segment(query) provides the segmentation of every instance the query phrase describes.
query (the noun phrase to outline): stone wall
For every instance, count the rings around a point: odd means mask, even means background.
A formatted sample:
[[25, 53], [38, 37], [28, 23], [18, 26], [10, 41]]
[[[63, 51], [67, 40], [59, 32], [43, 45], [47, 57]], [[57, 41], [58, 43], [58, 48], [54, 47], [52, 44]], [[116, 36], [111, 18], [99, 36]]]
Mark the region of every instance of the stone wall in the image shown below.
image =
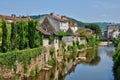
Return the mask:
[[41, 56], [40, 54], [36, 59], [31, 59], [31, 61], [29, 65], [27, 65], [27, 69], [24, 69], [24, 67], [21, 62], [20, 64], [17, 60], [16, 63], [16, 72], [15, 74], [13, 67], [12, 69], [8, 69], [8, 68], [2, 65], [0, 65], [0, 79], [15, 80], [13, 78], [17, 76], [19, 77], [23, 77], [26, 76], [26, 77], [30, 76], [31, 71], [37, 67], [40, 68], [37, 70], [40, 70], [44, 67], [46, 62], [50, 59], [51, 59], [51, 57], [49, 53], [49, 47], [43, 47], [42, 52]]

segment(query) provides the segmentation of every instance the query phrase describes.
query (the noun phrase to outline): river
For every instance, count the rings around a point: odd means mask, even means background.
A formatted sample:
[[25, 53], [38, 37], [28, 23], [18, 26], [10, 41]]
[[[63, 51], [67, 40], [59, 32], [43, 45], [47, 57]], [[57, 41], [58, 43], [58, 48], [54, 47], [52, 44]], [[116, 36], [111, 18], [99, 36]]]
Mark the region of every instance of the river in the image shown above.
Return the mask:
[[[40, 71], [39, 74], [34, 77], [30, 77], [29, 80], [114, 80], [112, 69], [113, 64], [112, 57], [113, 53], [115, 49], [114, 47], [102, 46], [100, 46], [96, 49], [90, 49], [83, 52], [78, 53], [73, 56], [73, 55], [68, 58], [65, 58], [64, 62], [62, 63], [60, 63], [55, 66], [49, 71]], [[84, 61], [76, 61], [75, 59], [81, 55], [79, 54], [87, 54], [87, 59]]]

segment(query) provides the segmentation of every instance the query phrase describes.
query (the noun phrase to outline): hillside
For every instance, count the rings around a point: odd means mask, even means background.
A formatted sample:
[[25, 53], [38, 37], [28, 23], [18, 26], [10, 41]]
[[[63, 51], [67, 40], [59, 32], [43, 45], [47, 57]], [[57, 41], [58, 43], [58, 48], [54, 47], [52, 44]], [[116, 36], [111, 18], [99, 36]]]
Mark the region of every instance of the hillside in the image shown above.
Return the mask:
[[[75, 19], [68, 17], [67, 18], [77, 23], [78, 27], [84, 27], [86, 25], [91, 24], [95, 24], [99, 25], [102, 30], [107, 30], [107, 24], [109, 23], [105, 22], [99, 22], [89, 23], [85, 23], [81, 21], [79, 21]], [[37, 15], [29, 16], [33, 19], [38, 19], [43, 16], [46, 14], [42, 15]], [[119, 28], [120, 30], [120, 23], [118, 23]]]
[[[83, 27], [87, 24], [85, 23], [72, 18], [68, 17], [67, 18], [69, 19], [75, 22], [76, 22], [79, 27]], [[42, 15], [34, 15], [29, 17], [33, 19], [38, 19], [43, 16], [46, 14]]]
[[102, 30], [107, 30], [107, 24], [109, 23], [103, 22], [95, 22], [97, 23], [93, 23], [99, 25]]
[[[93, 23], [99, 25], [102, 30], [107, 30], [107, 24], [110, 24], [106, 22], [95, 22], [97, 23]], [[120, 31], [120, 23], [117, 23], [119, 29]]]

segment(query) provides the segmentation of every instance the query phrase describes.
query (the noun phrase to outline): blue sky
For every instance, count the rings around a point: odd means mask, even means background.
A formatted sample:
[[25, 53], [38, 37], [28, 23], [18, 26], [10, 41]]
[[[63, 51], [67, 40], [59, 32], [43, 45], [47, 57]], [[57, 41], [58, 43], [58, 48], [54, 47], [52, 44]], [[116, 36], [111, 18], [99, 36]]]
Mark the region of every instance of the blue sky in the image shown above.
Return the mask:
[[113, 22], [120, 23], [120, 0], [1, 0], [0, 3], [0, 14], [11, 15], [11, 14], [22, 15], [33, 15], [44, 14], [48, 14], [52, 12], [62, 15], [68, 16], [76, 19], [80, 21], [87, 22]]

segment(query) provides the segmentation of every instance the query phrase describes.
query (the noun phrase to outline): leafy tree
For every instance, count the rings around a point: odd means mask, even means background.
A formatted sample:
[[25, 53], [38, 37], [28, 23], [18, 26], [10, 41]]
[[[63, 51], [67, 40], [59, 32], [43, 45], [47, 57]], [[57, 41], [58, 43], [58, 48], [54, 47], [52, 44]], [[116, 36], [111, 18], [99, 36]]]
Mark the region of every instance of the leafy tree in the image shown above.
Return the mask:
[[120, 38], [114, 38], [112, 42], [113, 42], [114, 46], [117, 47], [119, 42], [120, 42]]
[[29, 46], [31, 48], [38, 47], [41, 43], [40, 44], [41, 40], [40, 42], [40, 36], [36, 29], [36, 28], [38, 25], [38, 21], [36, 21], [30, 20], [28, 23], [28, 32]]
[[89, 46], [93, 47], [98, 44], [98, 42], [94, 36], [91, 36], [88, 41], [87, 44]]
[[88, 42], [89, 38], [93, 35], [85, 29], [81, 29], [83, 30], [80, 30], [77, 32], [80, 37], [85, 37]]
[[26, 22], [22, 21], [20, 21], [16, 23], [17, 29], [17, 43], [18, 41], [17, 45], [18, 43], [18, 47], [21, 51], [21, 49], [25, 49], [27, 46], [27, 39], [28, 41], [27, 36], [27, 29], [26, 31], [27, 26]]
[[96, 24], [88, 24], [90, 25], [86, 25], [85, 28], [88, 28], [94, 31], [94, 33], [98, 35], [99, 33], [100, 35], [101, 30], [99, 26]]
[[8, 34], [7, 36], [8, 32], [7, 28], [6, 23], [3, 19], [2, 22], [2, 52], [7, 52], [8, 50], [8, 45], [7, 38]]
[[10, 37], [11, 43], [11, 49], [14, 50], [16, 46], [16, 40], [17, 28], [15, 25], [15, 23], [12, 23], [11, 26], [11, 39]]
[[114, 80], [120, 80], [120, 42], [119, 42], [114, 55], [113, 56], [114, 65], [113, 68], [114, 76]]
[[35, 38], [35, 27], [37, 26], [34, 25], [34, 21], [32, 20], [28, 22], [28, 34], [29, 42], [29, 46], [30, 48], [34, 48], [34, 46], [35, 40], [34, 42]]

